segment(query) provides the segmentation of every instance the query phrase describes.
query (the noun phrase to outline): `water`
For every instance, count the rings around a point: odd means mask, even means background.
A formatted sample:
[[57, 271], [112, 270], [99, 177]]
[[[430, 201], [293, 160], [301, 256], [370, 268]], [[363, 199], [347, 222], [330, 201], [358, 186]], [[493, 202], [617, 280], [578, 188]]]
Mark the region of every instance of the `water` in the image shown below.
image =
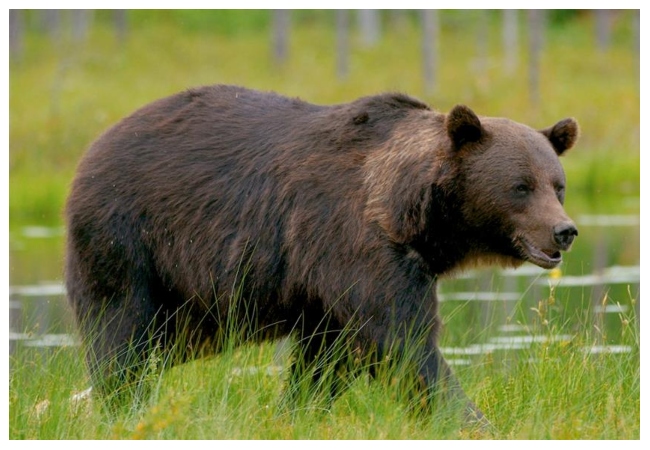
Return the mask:
[[[550, 341], [570, 342], [576, 336], [571, 333], [549, 333], [552, 325], [561, 324], [565, 330], [592, 324], [594, 328], [594, 341], [581, 349], [587, 353], [618, 353], [631, 351], [631, 347], [621, 341], [622, 328], [628, 318], [635, 318], [634, 326], [638, 327], [640, 273], [639, 266], [639, 215], [629, 214], [575, 214], [580, 233], [572, 251], [566, 254], [560, 270], [547, 271], [527, 264], [516, 270], [489, 269], [470, 271], [442, 282], [440, 288], [441, 314], [444, 324], [441, 343], [443, 352], [452, 364], [470, 364], [474, 356], [488, 353], [516, 351]], [[77, 345], [72, 317], [67, 305], [62, 280], [64, 229], [35, 225], [13, 227], [10, 234], [10, 332], [9, 337], [11, 354], [19, 347], [46, 348]]]
[[[559, 269], [548, 271], [527, 264], [517, 269], [470, 271], [441, 285], [441, 315], [445, 324], [442, 335], [443, 351], [452, 364], [469, 364], [472, 360], [468, 356], [522, 350], [551, 341], [568, 343], [576, 341], [581, 342], [581, 350], [586, 353], [613, 354], [632, 351], [631, 346], [623, 342], [624, 328], [632, 323], [638, 330], [640, 277], [639, 214], [576, 214], [576, 220], [580, 233], [571, 252], [564, 255], [564, 261]], [[588, 334], [591, 340], [575, 339]]]

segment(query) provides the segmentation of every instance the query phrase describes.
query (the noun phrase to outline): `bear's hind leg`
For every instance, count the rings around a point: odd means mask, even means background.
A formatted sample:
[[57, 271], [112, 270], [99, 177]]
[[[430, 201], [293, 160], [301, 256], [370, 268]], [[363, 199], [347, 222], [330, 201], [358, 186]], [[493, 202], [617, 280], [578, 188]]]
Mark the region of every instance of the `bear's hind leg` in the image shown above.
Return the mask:
[[165, 325], [156, 324], [156, 318], [159, 312], [150, 297], [148, 286], [144, 284], [132, 286], [125, 295], [117, 292], [111, 297], [101, 296], [83, 284], [78, 288], [71, 286], [68, 293], [79, 323], [94, 391], [99, 393], [111, 407], [143, 400], [147, 397], [150, 385], [161, 369], [165, 360], [163, 344], [167, 333]]

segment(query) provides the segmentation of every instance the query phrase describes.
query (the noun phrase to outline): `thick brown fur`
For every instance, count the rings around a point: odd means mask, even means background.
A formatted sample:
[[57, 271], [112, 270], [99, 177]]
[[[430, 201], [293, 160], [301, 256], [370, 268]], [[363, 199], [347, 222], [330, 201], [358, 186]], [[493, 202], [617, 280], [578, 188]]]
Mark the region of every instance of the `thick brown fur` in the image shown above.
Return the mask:
[[[434, 111], [421, 102], [401, 94], [383, 94], [336, 106], [316, 106], [297, 99], [230, 86], [211, 86], [189, 90], [147, 105], [109, 130], [94, 143], [81, 162], [67, 205], [68, 239], [66, 281], [70, 301], [80, 324], [94, 381], [105, 392], [125, 383], [148, 352], [146, 340], [153, 337], [164, 352], [182, 339], [189, 358], [194, 350], [207, 346], [218, 352], [215, 337], [233, 323], [248, 323], [245, 333], [251, 339], [275, 338], [293, 333], [298, 336], [298, 355], [309, 364], [347, 328], [356, 350], [382, 359], [390, 352], [398, 355], [410, 331], [426, 337], [412, 357], [423, 384], [432, 389], [440, 379], [452, 377], [435, 343], [438, 328], [436, 278], [480, 261], [495, 261], [515, 266], [526, 259], [548, 268], [558, 263], [558, 250], [567, 250], [577, 232], [562, 209], [564, 175], [556, 157], [574, 144], [578, 130], [571, 118], [541, 132], [505, 119], [479, 118], [466, 106], [456, 106], [448, 116]], [[131, 358], [125, 356], [127, 346], [135, 350]]]

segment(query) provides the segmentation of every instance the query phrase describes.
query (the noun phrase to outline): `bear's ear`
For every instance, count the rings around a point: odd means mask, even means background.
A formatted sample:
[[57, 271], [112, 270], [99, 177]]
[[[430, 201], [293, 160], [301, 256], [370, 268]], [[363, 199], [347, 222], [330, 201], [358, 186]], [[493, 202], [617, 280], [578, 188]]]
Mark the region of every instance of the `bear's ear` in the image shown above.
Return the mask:
[[466, 144], [478, 141], [482, 136], [484, 132], [479, 119], [475, 113], [471, 109], [464, 105], [456, 105], [447, 116], [445, 123], [448, 134], [456, 151]]
[[549, 127], [539, 131], [549, 139], [559, 157], [561, 155], [567, 150], [571, 148], [577, 141], [579, 134], [579, 128], [577, 122], [572, 118], [568, 118], [562, 120], [550, 127]]

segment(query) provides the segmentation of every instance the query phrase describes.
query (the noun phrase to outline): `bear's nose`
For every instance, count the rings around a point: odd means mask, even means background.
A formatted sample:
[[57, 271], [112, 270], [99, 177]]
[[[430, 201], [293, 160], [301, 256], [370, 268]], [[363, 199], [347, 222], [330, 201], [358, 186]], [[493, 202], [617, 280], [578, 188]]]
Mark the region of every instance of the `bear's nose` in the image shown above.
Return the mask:
[[578, 235], [578, 231], [575, 225], [571, 222], [562, 222], [554, 227], [554, 238], [557, 244], [563, 249], [568, 249], [571, 245], [574, 239]]

